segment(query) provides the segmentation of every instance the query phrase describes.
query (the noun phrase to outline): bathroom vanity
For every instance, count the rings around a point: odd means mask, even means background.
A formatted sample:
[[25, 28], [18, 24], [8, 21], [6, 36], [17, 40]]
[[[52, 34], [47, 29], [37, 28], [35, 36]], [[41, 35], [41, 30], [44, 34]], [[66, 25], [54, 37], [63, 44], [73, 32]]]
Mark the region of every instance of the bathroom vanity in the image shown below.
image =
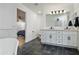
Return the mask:
[[42, 29], [41, 32], [41, 40], [42, 44], [46, 44], [58, 46], [67, 47], [73, 48], [77, 48], [77, 44], [79, 43], [77, 43], [79, 38], [78, 39], [79, 34], [78, 36], [79, 31], [77, 30], [65, 30], [67, 29], [63, 30], [64, 29], [60, 30], [56, 29], [57, 30], [53, 29]]
[[[58, 46], [66, 47], [73, 48], [77, 48], [79, 51], [79, 42], [78, 44], [79, 40], [79, 29], [75, 27], [74, 26], [74, 20], [69, 18], [69, 13], [67, 12], [68, 13], [58, 14], [51, 14], [53, 15], [47, 14], [46, 17], [46, 24], [45, 28], [44, 28], [40, 30], [41, 32], [41, 42], [42, 44], [46, 44]], [[72, 24], [71, 26], [68, 25], [70, 20], [71, 20]]]

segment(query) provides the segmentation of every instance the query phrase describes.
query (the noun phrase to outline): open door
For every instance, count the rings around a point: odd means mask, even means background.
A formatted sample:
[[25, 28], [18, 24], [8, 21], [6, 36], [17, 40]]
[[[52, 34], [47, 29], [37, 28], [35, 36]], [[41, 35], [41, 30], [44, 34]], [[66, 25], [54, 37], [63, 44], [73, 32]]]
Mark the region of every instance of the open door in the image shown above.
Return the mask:
[[[23, 45], [25, 42], [25, 17], [26, 13], [22, 10], [21, 9], [17, 9], [17, 43], [18, 41], [17, 49], [18, 51], [18, 48]], [[17, 52], [17, 53], [18, 53], [19, 52]], [[19, 46], [19, 47], [18, 47], [18, 46]]]
[[25, 12], [19, 9], [17, 9], [17, 23], [18, 31], [21, 30], [25, 30]]

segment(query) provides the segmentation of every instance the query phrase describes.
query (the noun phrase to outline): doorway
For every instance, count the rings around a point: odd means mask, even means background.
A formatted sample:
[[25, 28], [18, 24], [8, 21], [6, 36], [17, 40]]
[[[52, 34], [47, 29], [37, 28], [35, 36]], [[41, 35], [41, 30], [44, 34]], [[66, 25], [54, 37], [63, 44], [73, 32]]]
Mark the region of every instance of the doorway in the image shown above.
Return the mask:
[[22, 48], [24, 46], [25, 42], [25, 17], [26, 13], [22, 10], [17, 8], [17, 35], [18, 47]]

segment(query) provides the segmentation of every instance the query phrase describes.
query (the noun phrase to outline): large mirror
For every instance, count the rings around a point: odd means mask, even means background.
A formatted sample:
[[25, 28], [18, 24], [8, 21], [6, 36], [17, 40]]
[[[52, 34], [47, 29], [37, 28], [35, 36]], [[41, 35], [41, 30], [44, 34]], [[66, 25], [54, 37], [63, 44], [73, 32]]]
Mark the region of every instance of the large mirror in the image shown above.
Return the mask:
[[60, 27], [67, 26], [68, 16], [68, 14], [66, 13], [64, 14], [54, 14], [50, 15], [52, 14], [47, 14], [46, 17], [46, 25], [47, 27], [54, 26]]

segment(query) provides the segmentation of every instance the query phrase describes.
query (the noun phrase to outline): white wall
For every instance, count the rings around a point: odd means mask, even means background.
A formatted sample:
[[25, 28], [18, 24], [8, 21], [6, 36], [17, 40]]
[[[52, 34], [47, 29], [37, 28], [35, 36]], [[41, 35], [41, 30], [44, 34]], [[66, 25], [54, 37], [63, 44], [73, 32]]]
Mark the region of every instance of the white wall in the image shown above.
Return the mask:
[[4, 4], [0, 4], [0, 29], [16, 29], [16, 20], [17, 22], [16, 17], [16, 4], [14, 4], [8, 3], [10, 4], [5, 3]]
[[0, 55], [12, 55], [16, 54], [16, 47], [17, 39], [15, 38], [0, 38]]
[[74, 14], [76, 11], [78, 17], [79, 15], [79, 3], [75, 3], [73, 6], [74, 10]]
[[16, 8], [17, 8], [16, 4], [13, 4], [9, 3], [11, 4], [3, 3], [5, 4], [0, 4], [0, 55], [8, 54], [6, 55], [10, 54], [11, 55], [15, 54], [16, 47], [15, 49], [17, 41], [17, 38], [16, 40], [17, 35], [16, 32], [17, 34], [16, 23], [17, 19], [16, 21], [17, 17], [16, 19]]
[[18, 8], [26, 12], [26, 42], [28, 42], [34, 39], [35, 37], [36, 39], [36, 34], [39, 32], [40, 28], [40, 15], [38, 15], [34, 12], [25, 6], [21, 4], [18, 4]]
[[43, 13], [42, 15], [38, 15], [38, 19], [40, 20], [40, 29], [44, 29], [42, 28], [46, 27], [46, 17]]

